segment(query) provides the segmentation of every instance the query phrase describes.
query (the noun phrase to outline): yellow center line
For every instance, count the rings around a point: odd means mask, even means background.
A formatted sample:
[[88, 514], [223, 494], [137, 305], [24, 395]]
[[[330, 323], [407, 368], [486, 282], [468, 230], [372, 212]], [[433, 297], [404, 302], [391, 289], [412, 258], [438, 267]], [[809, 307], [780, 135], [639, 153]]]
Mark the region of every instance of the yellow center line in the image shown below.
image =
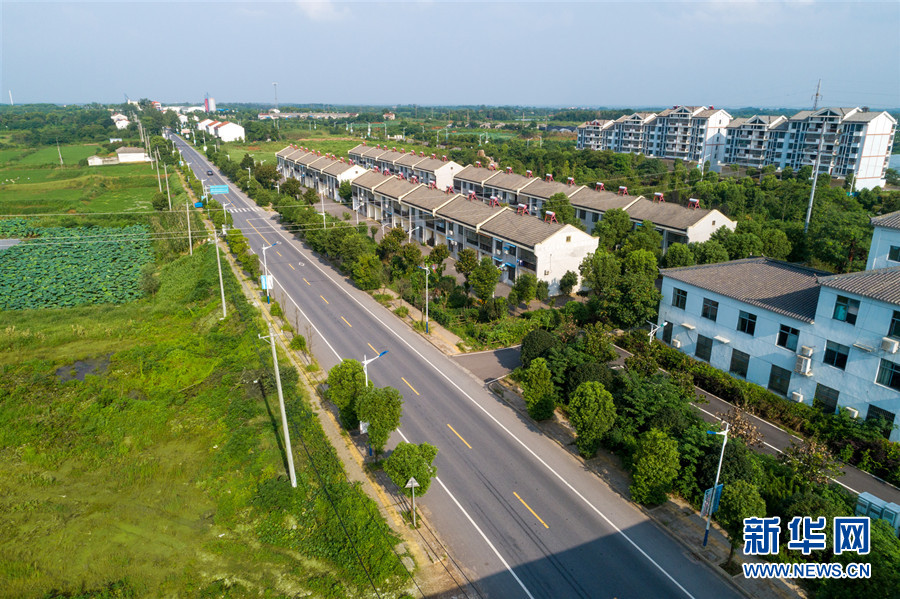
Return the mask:
[[528, 505], [515, 491], [514, 494], [519, 500], [537, 520], [541, 522], [541, 524], [545, 526], [545, 528], [549, 529], [549, 527]]
[[292, 266], [294, 265], [290, 264], [289, 265], [292, 269], [293, 270], [297, 270]]
[[401, 377], [401, 381], [402, 379], [416, 395], [420, 395], [419, 393], [405, 378]]
[[307, 285], [312, 285], [304, 278], [303, 277], [304, 283], [305, 281]]
[[271, 245], [268, 241], [258, 230], [258, 229], [254, 226], [248, 220], [247, 224], [256, 231], [265, 242], [267, 244]]
[[448, 423], [447, 425], [454, 434], [470, 449], [472, 449], [471, 445]]
[[324, 300], [326, 304], [330, 304], [329, 303], [324, 297], [325, 296], [320, 295], [320, 298]]
[[377, 353], [378, 353], [378, 350], [371, 345], [371, 343], [368, 343], [368, 345], [371, 349]]
[[352, 326], [342, 315], [341, 318], [348, 326], [352, 328]]
[[280, 252], [276, 250], [276, 254], [277, 253], [279, 257], [283, 257], [280, 253]]

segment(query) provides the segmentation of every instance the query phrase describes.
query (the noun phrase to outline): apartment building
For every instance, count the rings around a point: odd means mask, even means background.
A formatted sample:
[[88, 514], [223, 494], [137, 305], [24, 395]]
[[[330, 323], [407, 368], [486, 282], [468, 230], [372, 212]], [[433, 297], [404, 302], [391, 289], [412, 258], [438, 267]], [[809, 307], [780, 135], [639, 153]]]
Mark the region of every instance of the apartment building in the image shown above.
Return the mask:
[[585, 123], [577, 128], [577, 148], [582, 149], [599, 150], [610, 149], [610, 135], [614, 122], [611, 120], [594, 120]]
[[[791, 400], [811, 404], [831, 414], [839, 408], [848, 408], [852, 416], [869, 419], [882, 418], [893, 425], [900, 404], [900, 266], [836, 275], [766, 258], [752, 258], [725, 263], [663, 270], [658, 337], [665, 343], [735, 376], [760, 385]], [[881, 264], [894, 247], [900, 253], [900, 230], [896, 229], [900, 216], [898, 211], [872, 224], [884, 230], [883, 242], [871, 247], [878, 254], [869, 264]], [[889, 439], [900, 442], [900, 432], [892, 430]]]
[[724, 163], [729, 164], [735, 164], [760, 168], [766, 165], [776, 163], [778, 150], [781, 146], [787, 129], [787, 117], [770, 115], [755, 115], [749, 118], [741, 118], [733, 119], [727, 128]]

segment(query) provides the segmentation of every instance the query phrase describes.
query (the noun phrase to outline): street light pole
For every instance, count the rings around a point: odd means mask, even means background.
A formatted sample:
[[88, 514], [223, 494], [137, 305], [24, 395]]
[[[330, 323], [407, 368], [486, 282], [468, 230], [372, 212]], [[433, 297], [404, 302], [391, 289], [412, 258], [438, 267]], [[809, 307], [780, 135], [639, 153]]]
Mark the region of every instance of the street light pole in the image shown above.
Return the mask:
[[267, 250], [278, 245], [279, 242], [276, 242], [271, 245], [262, 249], [264, 262], [265, 278], [265, 283], [267, 303], [268, 305], [270, 302], [270, 296], [269, 291], [271, 284], [269, 273], [267, 268], [266, 251]]
[[364, 369], [365, 383], [365, 387], [368, 388], [368, 381], [367, 368], [368, 364], [374, 361], [388, 353], [388, 350], [385, 350], [380, 353], [374, 357], [370, 359], [366, 359], [364, 353], [364, 359], [362, 363]]
[[[725, 448], [728, 439], [729, 423], [725, 422], [725, 430], [720, 432], [714, 431], [707, 431], [707, 434], [714, 435], [722, 435], [724, 438], [723, 444], [721, 449], [717, 472], [713, 489], [713, 496], [715, 496], [715, 490], [718, 484], [723, 462]], [[711, 503], [708, 511], [703, 544], [704, 548], [707, 544], [712, 514], [712, 503]]]
[[[284, 401], [276, 350], [274, 334], [270, 323], [268, 327], [269, 331], [268, 339], [270, 339], [274, 365], [276, 382], [282, 419], [283, 433], [285, 441], [285, 449], [288, 459], [289, 473], [292, 487], [296, 488], [297, 485], [292, 452], [290, 441], [286, 411]], [[266, 338], [259, 335], [262, 340]]]
[[227, 211], [224, 209], [229, 205], [231, 205], [231, 203], [225, 203], [222, 205], [223, 213], [223, 234], [227, 225]]
[[426, 271], [426, 283], [425, 298], [426, 302], [425, 311], [425, 318], [426, 334], [429, 334], [429, 295], [428, 290], [429, 288], [428, 284], [430, 269], [426, 267], [418, 267]]
[[224, 286], [221, 266], [220, 255], [220, 251], [219, 246], [217, 238], [215, 241], [218, 272], [220, 282], [221, 299], [222, 301], [223, 319], [227, 317], [226, 300], [225, 302]]
[[420, 227], [417, 226], [409, 231], [408, 234], [408, 243], [411, 243], [412, 239], [412, 235], [415, 231], [419, 229]]
[[167, 166], [165, 163], [164, 165], [166, 184], [166, 188], [168, 200], [169, 208], [170, 212], [172, 209], [172, 207], [170, 191], [167, 172]]
[[323, 212], [321, 214], [323, 217], [323, 230], [326, 229], [326, 214], [327, 213]]
[[189, 207], [190, 203], [189, 198], [186, 202], [186, 210], [187, 226], [189, 241], [189, 245], [190, 255], [193, 256], [192, 245], [191, 233], [190, 222], [190, 216]]

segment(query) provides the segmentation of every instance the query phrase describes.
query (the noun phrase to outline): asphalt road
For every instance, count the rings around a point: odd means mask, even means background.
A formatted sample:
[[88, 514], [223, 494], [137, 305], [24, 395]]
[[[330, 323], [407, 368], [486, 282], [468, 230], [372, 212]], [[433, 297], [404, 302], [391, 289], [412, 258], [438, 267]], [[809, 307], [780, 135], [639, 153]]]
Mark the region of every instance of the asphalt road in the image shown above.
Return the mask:
[[[363, 359], [386, 349], [389, 353], [368, 366], [368, 375], [377, 385], [397, 387], [405, 396], [402, 424], [388, 446], [404, 440], [416, 443], [428, 442], [440, 448], [436, 461], [438, 476], [428, 494], [418, 501], [457, 561], [485, 597], [698, 597], [735, 598], [741, 595], [706, 566], [685, 555], [684, 549], [629, 503], [621, 499], [570, 455], [486, 391], [482, 382], [410, 330], [365, 293], [356, 289], [316, 256], [241, 192], [233, 191], [219, 200], [230, 203], [235, 226], [243, 231], [255, 252], [273, 243], [279, 244], [266, 251], [268, 271], [275, 277], [275, 296], [289, 315], [291, 308], [299, 312], [300, 327], [321, 366], [326, 370], [345, 358]], [[196, 173], [213, 184], [229, 183], [202, 157], [180, 139], [176, 142]]]

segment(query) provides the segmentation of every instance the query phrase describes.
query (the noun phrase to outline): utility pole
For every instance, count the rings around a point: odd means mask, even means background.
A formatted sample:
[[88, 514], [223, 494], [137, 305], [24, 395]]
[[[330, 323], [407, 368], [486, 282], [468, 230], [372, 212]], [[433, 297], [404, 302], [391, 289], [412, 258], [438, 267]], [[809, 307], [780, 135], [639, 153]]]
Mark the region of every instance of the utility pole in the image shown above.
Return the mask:
[[[278, 363], [274, 334], [271, 324], [268, 325], [269, 333], [268, 337], [270, 340], [278, 395], [282, 420], [283, 432], [285, 443], [285, 449], [288, 459], [289, 473], [292, 487], [296, 488], [297, 485], [292, 452], [288, 428], [288, 424], [285, 407]], [[259, 336], [262, 340], [266, 337]]]
[[63, 157], [62, 159], [59, 143], [57, 138], [57, 146], [60, 163], [61, 166], [64, 166]]
[[189, 198], [186, 202], [186, 208], [187, 226], [189, 239], [189, 243], [190, 255], [192, 256], [193, 252], [192, 251], [192, 244], [190, 224], [190, 214], [189, 209], [190, 201]]
[[819, 79], [818, 82], [816, 92], [814, 96], [814, 102], [813, 111], [817, 110], [818, 103], [820, 98], [821, 98], [820, 90], [821, 84], [821, 79]]
[[[162, 188], [160, 173], [158, 168], [159, 160], [159, 153], [157, 148], [156, 155], [157, 153], [156, 168], [156, 172], [158, 180], [158, 185], [159, 191], [161, 194]], [[152, 154], [151, 156], [151, 161], [152, 159]]]
[[804, 234], [807, 234], [811, 217], [811, 213], [813, 206], [814, 197], [820, 165], [822, 147], [822, 143], [824, 139], [824, 130], [825, 124], [823, 121], [814, 169], [813, 180], [804, 226]]
[[164, 164], [165, 177], [166, 181], [166, 188], [168, 200], [169, 208], [170, 212], [172, 209], [171, 197], [170, 192], [168, 179], [167, 172], [167, 165]]
[[220, 251], [219, 246], [218, 239], [215, 240], [217, 262], [218, 272], [220, 281], [221, 301], [222, 301], [223, 319], [227, 317], [226, 300], [225, 302], [224, 286], [221, 266], [220, 255]]

